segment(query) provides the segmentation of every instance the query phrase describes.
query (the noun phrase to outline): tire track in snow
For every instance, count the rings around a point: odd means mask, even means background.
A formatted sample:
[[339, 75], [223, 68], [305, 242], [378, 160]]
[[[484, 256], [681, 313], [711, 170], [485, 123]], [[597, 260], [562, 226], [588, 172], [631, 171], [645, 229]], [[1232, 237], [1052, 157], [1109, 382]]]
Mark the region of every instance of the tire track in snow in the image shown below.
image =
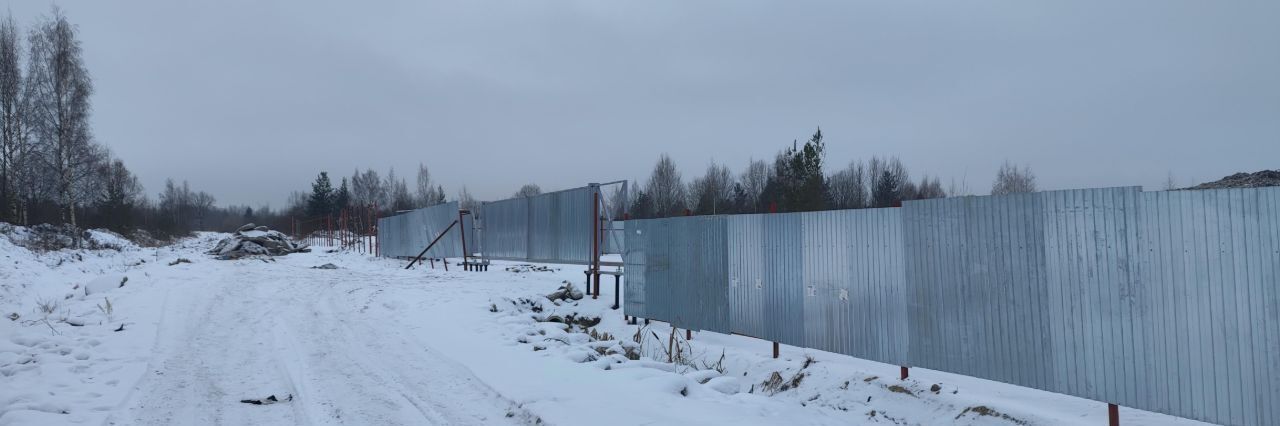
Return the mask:
[[[123, 409], [113, 414], [113, 419], [122, 423], [155, 424], [322, 424], [345, 423], [372, 424], [496, 424], [526, 421], [533, 417], [480, 381], [468, 369], [401, 333], [401, 326], [389, 320], [395, 316], [358, 313], [351, 293], [364, 288], [351, 282], [377, 283], [385, 281], [343, 270], [317, 271], [284, 264], [213, 264], [210, 272], [183, 284], [183, 297], [174, 297], [167, 309], [149, 371]], [[296, 397], [290, 403], [262, 406], [239, 404], [239, 399], [264, 397], [272, 393], [281, 398], [290, 393]]]

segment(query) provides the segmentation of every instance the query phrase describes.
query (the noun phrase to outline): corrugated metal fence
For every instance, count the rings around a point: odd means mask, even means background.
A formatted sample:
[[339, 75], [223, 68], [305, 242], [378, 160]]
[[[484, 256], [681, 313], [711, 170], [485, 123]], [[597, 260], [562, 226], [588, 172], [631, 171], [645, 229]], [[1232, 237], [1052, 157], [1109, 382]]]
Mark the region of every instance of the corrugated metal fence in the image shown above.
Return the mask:
[[[515, 260], [556, 263], [588, 264], [592, 258], [592, 240], [594, 217], [597, 211], [597, 199], [598, 187], [589, 186], [533, 196], [483, 203], [479, 210], [478, 231], [482, 256], [491, 259]], [[607, 241], [607, 232], [603, 238]]]
[[[378, 242], [380, 255], [386, 257], [415, 257], [434, 239], [459, 217], [459, 202], [449, 202], [378, 219]], [[462, 229], [455, 225], [425, 256], [429, 258], [461, 257], [462, 253], [460, 233]], [[467, 228], [467, 237], [470, 244], [472, 230]], [[471, 220], [467, 220], [463, 225], [469, 225]]]
[[1280, 259], [1280, 188], [1146, 192], [1134, 187], [911, 201], [900, 208], [761, 215], [713, 216], [627, 221], [625, 314], [668, 321], [678, 327], [748, 335], [794, 345], [812, 347], [878, 361], [947, 371], [1211, 422], [1250, 425], [1280, 424]]

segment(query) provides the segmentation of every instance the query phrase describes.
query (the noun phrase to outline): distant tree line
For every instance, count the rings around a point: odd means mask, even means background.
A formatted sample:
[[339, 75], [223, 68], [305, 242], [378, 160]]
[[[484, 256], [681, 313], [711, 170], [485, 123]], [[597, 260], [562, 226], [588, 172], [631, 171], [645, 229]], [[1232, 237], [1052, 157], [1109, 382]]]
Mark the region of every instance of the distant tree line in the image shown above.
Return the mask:
[[24, 32], [11, 14], [0, 20], [0, 221], [29, 225], [41, 223], [66, 224], [81, 228], [105, 228], [124, 233], [144, 230], [159, 238], [188, 234], [192, 231], [226, 229], [247, 216], [266, 219], [287, 226], [282, 216], [262, 207], [256, 212], [245, 206], [215, 207], [215, 198], [206, 192], [192, 190], [186, 182], [179, 184], [170, 179], [155, 201], [148, 199], [138, 179], [108, 147], [95, 139], [90, 124], [93, 82], [84, 62], [78, 30], [56, 5], [48, 15], [40, 17]]
[[[666, 154], [661, 154], [647, 181], [624, 200], [625, 212], [635, 218], [652, 218], [691, 215], [818, 211], [823, 210], [895, 207], [907, 200], [942, 198], [951, 195], [968, 195], [965, 187], [953, 183], [951, 193], [943, 188], [939, 177], [924, 175], [917, 181], [913, 181], [905, 165], [896, 157], [872, 157], [866, 162], [854, 161], [830, 174], [824, 174], [826, 145], [819, 128], [803, 145], [796, 142], [776, 154], [772, 163], [761, 160], [751, 160], [742, 173], [736, 175], [726, 166], [711, 162], [703, 175], [686, 184], [672, 159]], [[1018, 168], [1006, 161], [993, 184], [992, 195], [1036, 191], [1035, 178], [1029, 167]]]
[[[230, 230], [250, 221], [286, 231], [297, 221], [337, 215], [345, 209], [375, 207], [380, 215], [446, 203], [446, 189], [434, 181], [426, 165], [419, 165], [413, 186], [391, 169], [384, 176], [369, 168], [335, 180], [322, 171], [307, 191], [294, 191], [283, 209], [237, 205], [218, 207], [212, 195], [170, 179], [153, 202], [125, 163], [94, 137], [90, 124], [93, 83], [85, 64], [77, 28], [56, 5], [24, 31], [11, 15], [0, 21], [0, 221], [20, 224], [61, 223], [82, 228], [106, 228], [125, 233], [140, 229], [162, 238], [203, 230]], [[925, 175], [916, 182], [899, 159], [871, 157], [867, 162], [857, 161], [826, 175], [825, 142], [820, 128], [802, 145], [796, 141], [775, 155], [772, 162], [753, 159], [739, 175], [724, 165], [710, 163], [704, 174], [686, 183], [670, 156], [662, 154], [645, 185], [607, 196], [612, 214], [644, 218], [694, 214], [786, 212], [897, 206], [904, 200], [966, 195], [963, 185], [944, 191], [938, 178]], [[995, 194], [1036, 191], [1035, 177], [1029, 168], [1004, 163], [991, 190]], [[479, 206], [465, 186], [458, 189], [455, 198], [465, 210]], [[542, 194], [540, 186], [530, 183], [517, 189], [515, 198]]]
[[[320, 172], [311, 185], [311, 190], [307, 192], [295, 192], [290, 198], [288, 212], [300, 219], [337, 215], [345, 209], [373, 207], [383, 214], [432, 206], [446, 202], [444, 187], [433, 181], [429, 169], [420, 163], [417, 173], [416, 184], [411, 191], [405, 178], [398, 175], [392, 167], [384, 177], [373, 169], [357, 170], [349, 177], [342, 177], [336, 189], [327, 172]], [[470, 198], [464, 187], [459, 194], [459, 198]]]

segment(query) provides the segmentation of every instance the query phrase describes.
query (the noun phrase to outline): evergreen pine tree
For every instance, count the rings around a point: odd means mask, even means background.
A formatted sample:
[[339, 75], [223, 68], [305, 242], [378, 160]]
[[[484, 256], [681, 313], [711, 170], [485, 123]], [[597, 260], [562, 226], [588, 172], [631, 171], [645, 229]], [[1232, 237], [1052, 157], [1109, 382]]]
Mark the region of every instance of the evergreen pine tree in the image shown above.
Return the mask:
[[312, 216], [325, 216], [332, 212], [333, 198], [333, 189], [329, 178], [326, 172], [321, 172], [316, 179], [312, 186], [312, 194], [308, 197], [307, 210], [308, 214]]
[[347, 179], [344, 177], [341, 181], [340, 185], [337, 191], [333, 193], [331, 212], [338, 212], [350, 205], [351, 195], [348, 185]]

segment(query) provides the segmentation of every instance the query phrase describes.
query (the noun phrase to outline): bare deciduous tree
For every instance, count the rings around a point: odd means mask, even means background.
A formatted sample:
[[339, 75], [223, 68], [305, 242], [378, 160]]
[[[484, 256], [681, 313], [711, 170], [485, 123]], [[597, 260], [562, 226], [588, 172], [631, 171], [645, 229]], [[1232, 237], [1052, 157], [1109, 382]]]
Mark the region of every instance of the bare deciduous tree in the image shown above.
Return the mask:
[[924, 176], [918, 186], [914, 199], [923, 199], [944, 198], [948, 195], [942, 186], [939, 178], [935, 177], [931, 180], [928, 176]]
[[428, 168], [424, 165], [420, 163], [417, 176], [417, 189], [416, 194], [418, 207], [427, 207], [439, 204], [444, 202], [445, 198], [442, 188], [437, 185], [434, 186]]
[[368, 169], [363, 173], [358, 170], [354, 173], [351, 179], [351, 193], [352, 201], [359, 205], [378, 205], [382, 210], [391, 206], [387, 201], [387, 190], [379, 174], [372, 169]]
[[1168, 191], [1175, 190], [1179, 189], [1172, 171], [1169, 171], [1163, 184], [1163, 190]]
[[89, 182], [101, 153], [95, 151], [89, 126], [90, 104], [89, 98], [93, 89], [89, 74], [83, 63], [81, 47], [76, 28], [68, 22], [64, 14], [55, 6], [51, 14], [33, 28], [29, 38], [30, 49], [26, 89], [29, 106], [29, 122], [33, 135], [41, 146], [43, 166], [52, 174], [53, 192], [62, 212], [62, 219], [75, 226], [75, 209], [91, 192], [82, 187]]
[[664, 153], [660, 157], [645, 187], [644, 194], [648, 199], [650, 206], [649, 211], [657, 217], [664, 217], [683, 214], [686, 199], [685, 188], [680, 174], [670, 157]]
[[20, 201], [17, 192], [19, 170], [23, 169], [23, 164], [20, 160], [25, 152], [26, 141], [22, 134], [22, 106], [21, 94], [23, 82], [20, 67], [21, 50], [19, 44], [18, 26], [10, 13], [0, 24], [0, 218], [18, 218]]
[[948, 186], [946, 193], [951, 197], [968, 196], [972, 194], [967, 184], [966, 179], [962, 178], [959, 182], [952, 178]]
[[761, 195], [764, 191], [770, 177], [774, 173], [769, 164], [763, 160], [751, 160], [739, 179], [743, 196], [743, 207], [749, 212], [755, 212], [759, 210]]
[[1003, 195], [1017, 193], [1036, 192], [1036, 186], [1035, 177], [1029, 166], [1025, 166], [1021, 169], [1007, 160], [1002, 165], [998, 172], [992, 187], [991, 195]]
[[512, 197], [517, 198], [530, 197], [542, 194], [542, 192], [539, 186], [531, 183], [523, 185]]
[[846, 168], [835, 173], [829, 178], [829, 189], [834, 209], [858, 209], [867, 207], [867, 195], [866, 168], [861, 162], [852, 161]]
[[708, 167], [704, 176], [696, 179], [689, 184], [688, 194], [689, 198], [687, 205], [692, 206], [694, 211], [698, 214], [716, 214], [731, 211], [732, 201], [732, 192], [734, 183], [732, 173], [727, 166], [718, 165], [712, 162]]
[[459, 209], [474, 211], [480, 206], [478, 202], [469, 192], [467, 188], [464, 186], [459, 190], [458, 197]]
[[387, 194], [387, 202], [393, 211], [412, 210], [415, 206], [415, 201], [413, 196], [410, 192], [404, 179], [397, 176], [393, 167], [387, 173], [383, 186]]

